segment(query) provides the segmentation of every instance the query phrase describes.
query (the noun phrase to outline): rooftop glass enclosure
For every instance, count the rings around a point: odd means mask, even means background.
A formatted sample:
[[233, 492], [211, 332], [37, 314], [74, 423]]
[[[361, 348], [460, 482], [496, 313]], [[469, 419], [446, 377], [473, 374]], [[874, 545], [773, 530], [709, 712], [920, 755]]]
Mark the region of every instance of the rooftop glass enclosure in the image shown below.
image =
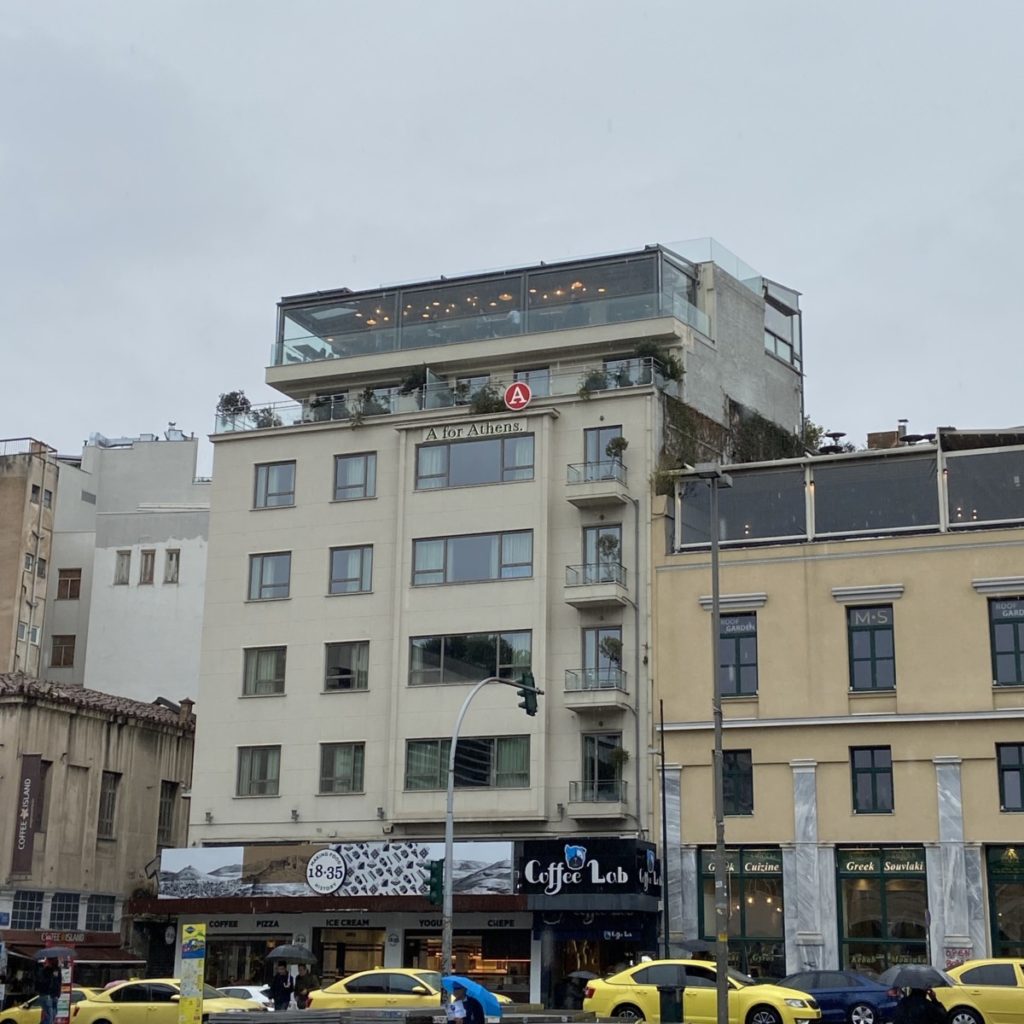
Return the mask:
[[691, 263], [656, 245], [642, 251], [601, 258], [485, 274], [369, 292], [336, 293], [325, 297], [300, 296], [280, 302], [279, 335], [272, 356], [272, 365], [409, 350], [590, 326], [671, 316], [709, 336], [708, 316], [696, 307], [696, 269]]
[[[949, 452], [938, 446], [908, 448], [884, 454], [811, 459], [748, 468], [726, 467], [733, 485], [719, 490], [720, 538], [723, 544], [773, 543], [907, 532], [934, 532], [1024, 522], [1024, 444], [999, 448]], [[709, 545], [709, 487], [704, 480], [683, 478], [678, 484], [678, 547]]]

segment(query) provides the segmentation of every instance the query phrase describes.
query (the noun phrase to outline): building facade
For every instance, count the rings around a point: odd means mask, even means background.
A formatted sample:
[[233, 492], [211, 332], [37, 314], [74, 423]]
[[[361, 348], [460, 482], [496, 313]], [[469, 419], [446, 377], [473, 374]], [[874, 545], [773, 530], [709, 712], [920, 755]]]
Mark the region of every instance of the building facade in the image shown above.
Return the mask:
[[179, 707], [145, 704], [77, 687], [52, 684], [20, 675], [0, 675], [0, 818], [9, 825], [0, 832], [0, 857], [4, 866], [0, 888], [0, 937], [8, 951], [7, 999], [33, 995], [32, 956], [39, 947], [50, 942], [76, 948], [76, 982], [93, 985], [141, 969], [149, 955], [124, 948], [130, 926], [123, 914], [125, 901], [147, 887], [157, 872], [159, 850], [183, 845], [187, 832], [185, 796], [190, 787], [194, 723], [188, 702]]
[[[941, 430], [934, 442], [894, 449], [729, 468], [732, 487], [720, 490], [720, 631], [717, 654], [725, 718], [723, 747], [731, 958], [744, 969], [774, 977], [808, 968], [871, 968], [917, 961], [947, 966], [970, 957], [1024, 955], [1024, 871], [1019, 848], [1024, 797], [1024, 433]], [[657, 560], [655, 681], [665, 709], [666, 782], [672, 810], [666, 821], [671, 850], [667, 883], [673, 936], [711, 938], [714, 932], [715, 841], [711, 765], [711, 596], [708, 483], [685, 476], [674, 511], [666, 505], [676, 551]]]
[[[189, 841], [200, 847], [239, 844], [243, 864], [269, 843], [282, 847], [280, 870], [299, 874], [290, 898], [250, 889], [259, 916], [225, 913], [224, 902], [177, 896], [174, 911], [215, 918], [213, 960], [219, 930], [231, 930], [234, 969], [260, 960], [270, 938], [305, 937], [328, 975], [348, 973], [371, 961], [437, 967], [441, 917], [424, 898], [430, 850], [443, 834], [448, 752], [454, 725], [471, 685], [493, 675], [517, 683], [531, 676], [543, 691], [537, 716], [525, 716], [508, 686], [485, 686], [467, 711], [455, 757], [456, 835], [460, 844], [505, 844], [498, 859], [466, 853], [467, 864], [504, 864], [513, 889], [457, 886], [455, 931], [463, 938], [458, 966], [507, 991], [552, 1003], [572, 970], [602, 971], [658, 940], [657, 860], [648, 841], [652, 822], [649, 677], [652, 487], [695, 421], [727, 432], [731, 418], [746, 409], [784, 433], [799, 428], [803, 412], [799, 305], [797, 294], [756, 276], [738, 278], [713, 261], [691, 261], [659, 245], [614, 256], [364, 292], [315, 293], [281, 301], [277, 342], [267, 380], [289, 400], [254, 410], [240, 394], [223, 396], [217, 423], [199, 698], [201, 710]], [[302, 874], [317, 849], [363, 843], [369, 859], [411, 846], [412, 892], [383, 892], [375, 881], [318, 895]], [[529, 888], [549, 870], [571, 883]], [[338, 849], [345, 863], [364, 854]]]
[[198, 440], [171, 426], [159, 440], [156, 435], [110, 439], [93, 434], [79, 457], [58, 457], [60, 483], [53, 515], [53, 548], [46, 592], [47, 615], [42, 644], [44, 676], [56, 682], [74, 684], [147, 702], [163, 696], [174, 701], [196, 697], [206, 561], [209, 481], [195, 478]]
[[33, 438], [0, 439], [0, 671], [37, 674], [42, 663], [41, 644], [45, 622], [45, 594], [52, 563], [51, 547], [58, 474], [54, 449]]

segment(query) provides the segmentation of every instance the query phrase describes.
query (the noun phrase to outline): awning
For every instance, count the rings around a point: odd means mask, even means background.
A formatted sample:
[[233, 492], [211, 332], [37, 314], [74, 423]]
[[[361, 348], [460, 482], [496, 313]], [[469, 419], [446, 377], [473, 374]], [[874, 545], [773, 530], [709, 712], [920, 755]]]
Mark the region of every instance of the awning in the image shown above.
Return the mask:
[[[145, 964], [146, 960], [141, 958], [133, 952], [116, 946], [85, 945], [76, 948], [75, 964], [127, 964], [134, 965]], [[30, 960], [34, 960], [35, 953], [39, 947], [31, 947], [10, 945], [7, 950], [9, 954]]]

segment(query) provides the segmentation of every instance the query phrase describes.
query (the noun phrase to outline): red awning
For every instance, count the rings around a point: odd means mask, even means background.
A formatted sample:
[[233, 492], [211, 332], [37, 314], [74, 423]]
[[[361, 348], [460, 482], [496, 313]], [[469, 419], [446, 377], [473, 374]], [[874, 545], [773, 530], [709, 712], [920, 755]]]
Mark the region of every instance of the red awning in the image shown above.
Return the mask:
[[[145, 964], [146, 960], [131, 951], [115, 946], [85, 945], [76, 948], [75, 964]], [[8, 947], [8, 953], [33, 961], [38, 947], [34, 948], [13, 945]]]

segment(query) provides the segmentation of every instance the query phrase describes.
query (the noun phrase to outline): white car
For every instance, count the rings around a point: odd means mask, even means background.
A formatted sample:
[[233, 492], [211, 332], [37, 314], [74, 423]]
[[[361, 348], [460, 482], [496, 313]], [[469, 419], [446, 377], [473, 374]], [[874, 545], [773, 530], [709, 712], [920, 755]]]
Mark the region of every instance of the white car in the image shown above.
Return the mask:
[[241, 985], [218, 987], [219, 992], [229, 997], [253, 1000], [268, 1009], [274, 1009], [269, 987], [265, 986]]

